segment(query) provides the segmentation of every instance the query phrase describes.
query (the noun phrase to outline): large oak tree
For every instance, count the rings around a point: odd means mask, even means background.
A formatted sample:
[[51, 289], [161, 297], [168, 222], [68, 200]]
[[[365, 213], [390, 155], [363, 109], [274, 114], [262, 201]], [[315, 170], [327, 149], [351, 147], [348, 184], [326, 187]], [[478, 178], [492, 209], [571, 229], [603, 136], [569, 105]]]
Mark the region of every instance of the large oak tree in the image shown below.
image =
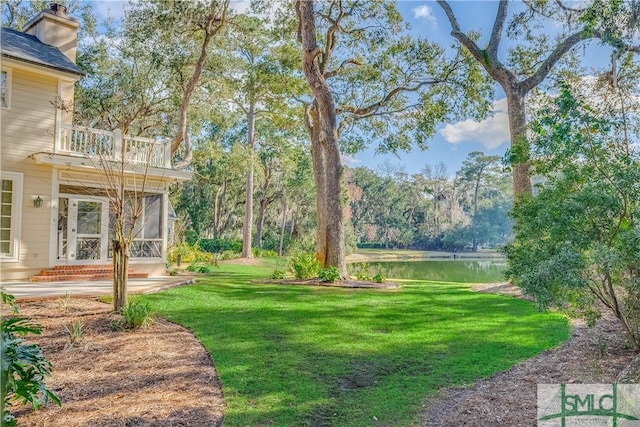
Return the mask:
[[[511, 146], [514, 157], [513, 174], [514, 196], [532, 194], [532, 189], [528, 162], [529, 144], [527, 137], [526, 97], [532, 90], [540, 85], [559, 61], [577, 45], [588, 39], [599, 38], [619, 49], [640, 52], [640, 48], [629, 43], [638, 24], [638, 4], [596, 0], [587, 6], [578, 8], [567, 6], [560, 0], [525, 1], [526, 11], [515, 13], [509, 21], [509, 0], [499, 0], [496, 15], [488, 43], [481, 48], [471, 32], [463, 32], [456, 15], [448, 1], [438, 0], [452, 27], [451, 35], [463, 45], [486, 71], [503, 89], [507, 98]], [[554, 24], [563, 25], [567, 30], [550, 43], [548, 34], [536, 32], [535, 26], [542, 23], [547, 26]], [[510, 50], [509, 58], [505, 61], [498, 57], [504, 31], [518, 42], [517, 46]]]
[[[415, 40], [408, 36], [401, 16], [394, 4], [382, 1], [335, 0], [321, 3], [296, 1], [296, 11], [299, 19], [298, 38], [302, 46], [303, 68], [312, 96], [305, 109], [305, 124], [310, 137], [316, 191], [317, 217], [317, 257], [325, 267], [336, 266], [343, 278], [347, 276], [343, 222], [343, 203], [341, 150], [356, 151], [378, 140], [377, 151], [393, 151], [410, 148], [414, 143], [424, 148], [428, 137], [435, 133], [435, 126], [455, 109], [469, 111], [471, 105], [484, 105], [488, 91], [481, 74], [473, 67], [472, 60], [460, 50], [454, 58], [448, 59], [443, 48], [423, 40]], [[459, 102], [451, 102], [456, 95]]]

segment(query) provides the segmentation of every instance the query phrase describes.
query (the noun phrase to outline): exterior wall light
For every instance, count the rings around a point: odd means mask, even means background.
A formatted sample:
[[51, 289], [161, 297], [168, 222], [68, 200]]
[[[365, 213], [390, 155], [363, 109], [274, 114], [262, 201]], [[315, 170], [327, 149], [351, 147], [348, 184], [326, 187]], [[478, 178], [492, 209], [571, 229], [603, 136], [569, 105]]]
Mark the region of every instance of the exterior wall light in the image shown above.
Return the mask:
[[43, 199], [38, 195], [36, 199], [34, 199], [33, 203], [35, 208], [41, 208], [43, 205]]

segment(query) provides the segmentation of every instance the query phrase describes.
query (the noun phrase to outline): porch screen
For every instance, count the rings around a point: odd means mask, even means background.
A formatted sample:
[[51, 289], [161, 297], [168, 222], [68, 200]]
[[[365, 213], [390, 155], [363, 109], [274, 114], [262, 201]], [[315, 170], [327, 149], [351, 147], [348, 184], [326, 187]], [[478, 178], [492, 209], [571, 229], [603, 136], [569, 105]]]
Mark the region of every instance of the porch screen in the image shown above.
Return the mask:
[[[162, 206], [162, 195], [155, 194], [142, 197], [142, 202], [141, 213], [134, 227], [134, 240], [131, 247], [131, 258], [162, 258], [163, 231]], [[114, 220], [113, 213], [110, 216], [110, 238], [113, 238]], [[132, 204], [128, 204], [125, 216], [129, 218], [131, 214]], [[112, 250], [109, 246], [109, 258], [112, 258]], [[127, 228], [129, 226], [127, 220]], [[132, 198], [136, 196], [132, 195]]]
[[144, 197], [144, 205], [143, 214], [141, 217], [141, 221], [136, 228], [136, 237], [132, 246], [132, 257], [137, 258], [154, 258], [162, 256], [162, 195], [149, 195]]

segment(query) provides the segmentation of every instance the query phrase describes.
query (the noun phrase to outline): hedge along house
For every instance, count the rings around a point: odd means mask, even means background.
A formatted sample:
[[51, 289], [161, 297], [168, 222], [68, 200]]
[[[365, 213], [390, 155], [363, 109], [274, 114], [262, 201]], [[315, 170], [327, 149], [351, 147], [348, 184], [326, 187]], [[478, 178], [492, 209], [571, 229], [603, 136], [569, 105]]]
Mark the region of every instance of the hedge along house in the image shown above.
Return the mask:
[[119, 130], [103, 130], [74, 126], [73, 115], [74, 84], [85, 75], [75, 63], [78, 21], [68, 16], [65, 7], [53, 3], [50, 9], [40, 13], [25, 25], [23, 32], [3, 28], [1, 36], [1, 134], [0, 277], [2, 281], [19, 280], [45, 281], [109, 278], [112, 259], [110, 252], [111, 220], [109, 189], [122, 184], [128, 196], [143, 204], [142, 214], [137, 223], [130, 262], [130, 277], [165, 274], [170, 211], [168, 192], [169, 183], [190, 180], [191, 173], [171, 168], [170, 141], [125, 135]]

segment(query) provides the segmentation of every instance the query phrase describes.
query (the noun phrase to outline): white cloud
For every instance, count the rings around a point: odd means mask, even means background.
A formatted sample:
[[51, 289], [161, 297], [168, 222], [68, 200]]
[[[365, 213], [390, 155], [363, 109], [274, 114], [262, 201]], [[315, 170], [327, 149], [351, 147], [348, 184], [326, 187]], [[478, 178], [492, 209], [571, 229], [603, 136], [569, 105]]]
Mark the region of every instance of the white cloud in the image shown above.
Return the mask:
[[505, 97], [494, 102], [492, 109], [493, 115], [479, 122], [469, 119], [452, 124], [448, 124], [438, 132], [445, 138], [447, 142], [456, 145], [465, 142], [479, 142], [488, 149], [494, 149], [510, 141], [509, 127], [507, 111], [507, 102]]
[[424, 4], [413, 9], [415, 19], [421, 19], [426, 21], [431, 24], [436, 24], [436, 19], [430, 6]]
[[348, 167], [353, 168], [357, 167], [363, 161], [355, 159], [352, 155], [341, 154], [341, 158], [342, 164]]
[[232, 0], [230, 3], [230, 8], [241, 14], [245, 13], [249, 10], [251, 5], [251, 1], [249, 0]]

